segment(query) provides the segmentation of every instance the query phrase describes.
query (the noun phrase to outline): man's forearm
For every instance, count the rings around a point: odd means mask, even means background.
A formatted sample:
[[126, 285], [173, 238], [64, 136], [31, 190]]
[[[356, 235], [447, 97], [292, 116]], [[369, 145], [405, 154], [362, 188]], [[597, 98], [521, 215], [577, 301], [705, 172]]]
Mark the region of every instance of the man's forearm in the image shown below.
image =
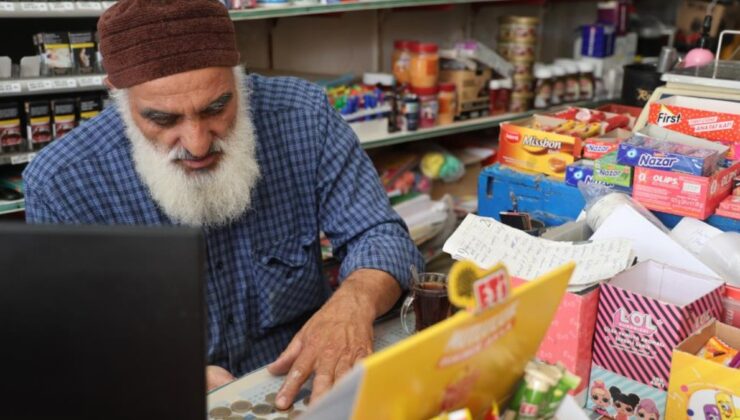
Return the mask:
[[350, 274], [342, 283], [331, 299], [338, 299], [351, 301], [360, 306], [363, 310], [373, 320], [390, 310], [397, 301], [401, 294], [401, 289], [397, 281], [389, 274], [383, 271], [374, 269], [359, 269]]

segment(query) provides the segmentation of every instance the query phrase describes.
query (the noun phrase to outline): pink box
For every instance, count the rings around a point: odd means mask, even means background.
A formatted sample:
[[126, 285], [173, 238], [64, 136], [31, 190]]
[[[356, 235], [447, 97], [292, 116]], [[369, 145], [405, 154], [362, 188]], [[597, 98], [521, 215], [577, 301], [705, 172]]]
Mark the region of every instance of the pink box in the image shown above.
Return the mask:
[[633, 185], [633, 197], [649, 209], [658, 211], [701, 219], [705, 219], [714, 213], [721, 201], [730, 194], [733, 179], [740, 171], [740, 161], [733, 163], [730, 167], [719, 171], [708, 177], [671, 172], [641, 167], [636, 167]]
[[[553, 363], [560, 362], [571, 372], [579, 376], [582, 380], [578, 388], [570, 393], [575, 395], [582, 391], [587, 386], [591, 367], [593, 338], [599, 297], [599, 286], [581, 293], [566, 293], [540, 346], [537, 357], [547, 362]], [[514, 278], [513, 283], [516, 287], [522, 281]]]
[[714, 278], [693, 273], [652, 261], [645, 261], [615, 276], [609, 283], [603, 284], [600, 296], [594, 341], [593, 363], [606, 369], [641, 383], [665, 391], [668, 384], [672, 350], [679, 343], [711, 319], [721, 319], [722, 309], [723, 282]]

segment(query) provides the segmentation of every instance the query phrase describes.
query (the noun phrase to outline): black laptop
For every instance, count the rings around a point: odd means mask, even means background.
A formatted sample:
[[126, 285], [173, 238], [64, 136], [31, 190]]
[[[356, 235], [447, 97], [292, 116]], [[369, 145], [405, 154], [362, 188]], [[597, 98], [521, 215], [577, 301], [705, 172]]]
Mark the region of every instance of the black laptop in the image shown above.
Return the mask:
[[174, 228], [66, 226], [7, 224], [0, 226], [0, 396], [3, 403], [0, 419], [52, 418], [203, 419], [206, 411], [205, 369], [204, 242], [198, 230]]

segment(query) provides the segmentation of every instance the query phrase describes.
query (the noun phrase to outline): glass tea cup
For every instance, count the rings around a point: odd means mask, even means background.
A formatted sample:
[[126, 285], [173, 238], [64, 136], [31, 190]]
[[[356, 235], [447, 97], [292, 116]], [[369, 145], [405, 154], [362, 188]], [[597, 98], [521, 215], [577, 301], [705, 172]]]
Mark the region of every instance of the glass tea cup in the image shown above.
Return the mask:
[[[451, 313], [451, 305], [448, 297], [447, 284], [447, 276], [439, 273], [420, 273], [417, 278], [413, 281], [410, 292], [401, 309], [401, 320], [404, 330], [409, 334], [420, 331], [449, 317]], [[410, 319], [410, 314], [412, 307], [415, 317], [415, 324], [413, 329], [409, 327]]]

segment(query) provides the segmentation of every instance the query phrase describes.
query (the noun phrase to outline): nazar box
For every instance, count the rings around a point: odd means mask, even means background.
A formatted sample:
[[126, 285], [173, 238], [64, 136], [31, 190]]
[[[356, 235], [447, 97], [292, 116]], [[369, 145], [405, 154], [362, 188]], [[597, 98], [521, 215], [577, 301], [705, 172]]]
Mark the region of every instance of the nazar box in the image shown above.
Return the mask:
[[665, 391], [668, 386], [672, 349], [711, 318], [721, 319], [723, 283], [717, 279], [696, 274], [652, 261], [644, 261], [616, 276], [608, 283], [602, 285], [595, 332], [593, 362], [602, 368], [643, 384]]
[[593, 176], [595, 180], [609, 184], [616, 185], [627, 188], [631, 188], [632, 182], [633, 168], [629, 166], [617, 164], [617, 153], [615, 152], [607, 155], [595, 161], [594, 166], [594, 171]]
[[729, 367], [722, 363], [697, 355], [709, 340], [714, 336], [734, 349], [740, 349], [740, 329], [713, 320], [677, 346], [673, 353], [667, 408], [667, 419], [689, 418], [733, 420], [740, 418], [740, 370]]

